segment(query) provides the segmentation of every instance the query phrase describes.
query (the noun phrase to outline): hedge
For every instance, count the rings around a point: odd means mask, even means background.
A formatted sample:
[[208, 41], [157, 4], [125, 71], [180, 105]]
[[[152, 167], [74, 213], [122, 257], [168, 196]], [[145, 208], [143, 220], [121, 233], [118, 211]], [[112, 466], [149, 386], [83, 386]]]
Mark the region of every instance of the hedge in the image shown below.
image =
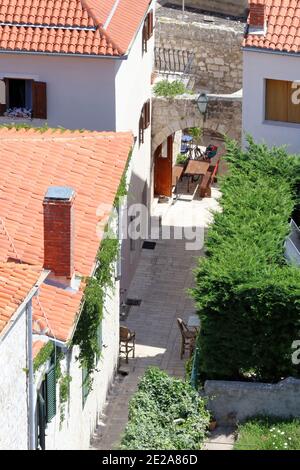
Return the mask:
[[160, 369], [152, 367], [147, 370], [139, 385], [138, 390], [131, 400], [129, 407], [129, 421], [121, 442], [121, 449], [126, 450], [193, 450], [200, 449], [203, 443], [209, 423], [209, 414], [205, 409], [205, 404], [196, 391], [188, 383], [176, 378], [171, 377]]
[[288, 156], [284, 148], [270, 148], [256, 144], [249, 137], [247, 151], [242, 151], [235, 142], [228, 141], [226, 158], [229, 164], [229, 174], [221, 180], [222, 197], [221, 202], [222, 212], [215, 215], [215, 221], [208, 234], [207, 245], [207, 257], [200, 259], [196, 273], [196, 287], [193, 291], [202, 325], [198, 341], [198, 376], [199, 380], [212, 379], [238, 379], [269, 381], [277, 381], [289, 375], [300, 376], [300, 371], [292, 363], [292, 343], [300, 337], [300, 269], [287, 264], [284, 255], [284, 242], [290, 230], [289, 219], [297, 202], [297, 189], [300, 179], [300, 159], [295, 156]]

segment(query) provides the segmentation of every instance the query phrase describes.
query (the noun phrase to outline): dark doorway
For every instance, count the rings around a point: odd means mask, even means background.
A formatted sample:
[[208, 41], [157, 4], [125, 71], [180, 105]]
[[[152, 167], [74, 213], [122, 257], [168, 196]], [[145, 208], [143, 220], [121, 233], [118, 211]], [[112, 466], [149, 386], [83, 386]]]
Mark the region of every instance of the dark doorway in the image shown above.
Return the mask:
[[161, 145], [156, 149], [154, 156], [154, 190], [155, 196], [164, 196], [171, 197], [172, 193], [172, 177], [173, 155], [173, 135], [168, 137], [168, 138], [165, 146]]

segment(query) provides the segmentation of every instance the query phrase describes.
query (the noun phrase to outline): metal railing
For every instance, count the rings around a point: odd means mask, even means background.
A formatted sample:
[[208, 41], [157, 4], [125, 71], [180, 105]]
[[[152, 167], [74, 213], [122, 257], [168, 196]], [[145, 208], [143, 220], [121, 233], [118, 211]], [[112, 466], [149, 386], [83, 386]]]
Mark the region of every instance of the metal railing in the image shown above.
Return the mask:
[[155, 69], [161, 74], [177, 74], [188, 75], [192, 73], [192, 67], [194, 59], [194, 53], [184, 50], [169, 48], [155, 47]]
[[291, 220], [291, 233], [287, 239], [285, 243], [285, 255], [288, 261], [299, 266], [300, 266], [300, 230], [294, 220]]

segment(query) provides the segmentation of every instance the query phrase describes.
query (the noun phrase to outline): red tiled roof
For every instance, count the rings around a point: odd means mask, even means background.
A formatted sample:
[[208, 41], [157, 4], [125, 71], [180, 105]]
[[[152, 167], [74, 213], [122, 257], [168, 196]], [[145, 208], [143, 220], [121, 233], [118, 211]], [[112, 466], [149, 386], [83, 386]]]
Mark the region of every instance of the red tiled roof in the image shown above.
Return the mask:
[[[242, 45], [245, 47], [249, 47], [272, 50], [273, 51], [282, 51], [292, 53], [300, 53], [300, 0], [265, 0], [267, 25], [267, 30], [265, 35], [247, 34]], [[251, 3], [261, 3], [260, 0], [251, 0]]]
[[118, 0], [70, 0], [3, 0], [0, 4], [0, 50], [55, 53], [121, 56], [126, 52], [148, 8], [150, 0]]
[[[52, 185], [73, 187], [76, 192], [74, 204], [75, 216], [75, 236], [74, 259], [76, 273], [83, 276], [90, 276], [101, 239], [96, 232], [97, 223], [104, 217], [100, 210], [97, 216], [97, 210], [103, 203], [107, 212], [112, 205], [126, 164], [133, 139], [131, 133], [110, 133], [49, 130], [43, 133], [36, 130], [10, 130], [2, 128], [0, 132], [0, 217], [4, 222], [6, 232], [0, 230], [0, 261], [6, 261], [12, 257], [20, 259], [25, 263], [43, 265], [43, 199], [48, 187]], [[83, 294], [82, 290], [74, 294], [60, 290], [49, 285], [43, 285], [40, 290], [40, 303], [48, 318], [53, 334], [61, 340], [68, 340]], [[35, 307], [34, 314], [36, 318], [45, 318], [39, 306], [34, 299]]]
[[13, 316], [17, 309], [21, 304], [39, 279], [42, 269], [41, 267], [31, 266], [24, 264], [19, 264], [11, 262], [0, 263], [0, 334], [7, 325]]

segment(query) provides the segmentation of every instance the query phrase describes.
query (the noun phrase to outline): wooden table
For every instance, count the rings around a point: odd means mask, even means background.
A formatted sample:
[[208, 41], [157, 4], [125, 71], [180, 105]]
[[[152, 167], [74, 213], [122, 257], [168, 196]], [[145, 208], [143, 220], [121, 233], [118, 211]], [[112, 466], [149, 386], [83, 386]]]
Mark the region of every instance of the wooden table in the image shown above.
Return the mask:
[[185, 170], [184, 174], [188, 176], [188, 191], [189, 193], [190, 185], [190, 177], [194, 176], [195, 175], [199, 176], [201, 175], [205, 175], [209, 168], [210, 164], [207, 162], [195, 160], [190, 160]]
[[180, 179], [184, 171], [184, 167], [180, 165], [176, 165], [173, 167], [172, 176], [172, 186], [177, 186], [178, 182]]

